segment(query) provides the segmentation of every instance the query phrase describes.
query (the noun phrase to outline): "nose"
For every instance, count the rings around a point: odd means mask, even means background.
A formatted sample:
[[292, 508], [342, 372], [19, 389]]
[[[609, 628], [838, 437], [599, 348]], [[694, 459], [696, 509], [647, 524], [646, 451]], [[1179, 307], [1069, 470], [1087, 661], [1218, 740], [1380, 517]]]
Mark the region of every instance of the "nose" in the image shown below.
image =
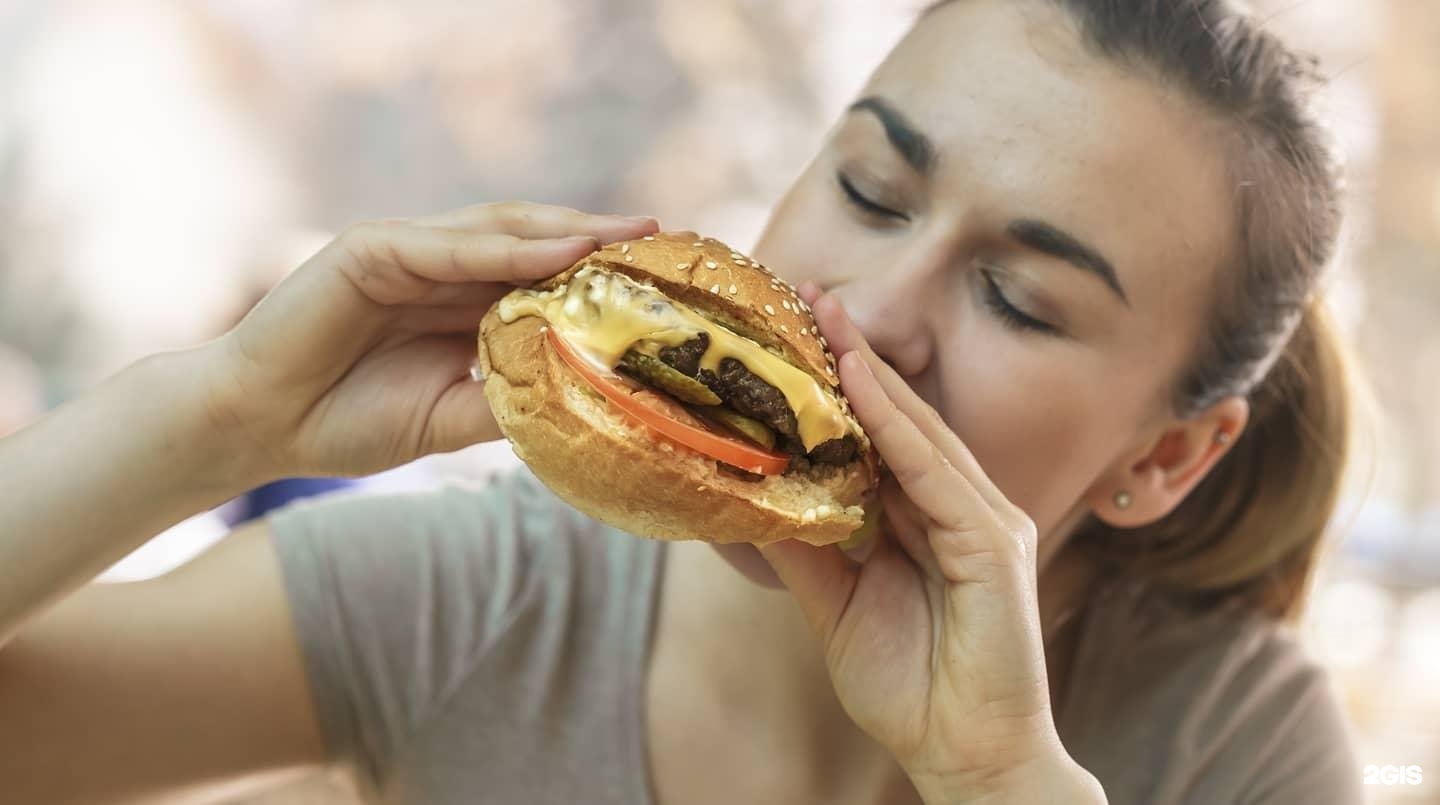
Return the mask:
[[929, 366], [934, 354], [934, 339], [928, 320], [927, 299], [934, 299], [939, 289], [930, 287], [936, 282], [935, 273], [921, 266], [892, 265], [830, 289], [831, 293], [840, 299], [849, 315], [871, 347], [903, 376], [916, 377]]

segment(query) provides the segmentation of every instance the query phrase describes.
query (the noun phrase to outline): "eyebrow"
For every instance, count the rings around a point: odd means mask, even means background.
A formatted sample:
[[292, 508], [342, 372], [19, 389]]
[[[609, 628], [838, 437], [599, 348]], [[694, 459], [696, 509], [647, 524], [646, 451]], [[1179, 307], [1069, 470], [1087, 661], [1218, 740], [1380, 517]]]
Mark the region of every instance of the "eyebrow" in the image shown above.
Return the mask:
[[849, 106], [849, 112], [869, 111], [877, 117], [883, 126], [888, 139], [908, 165], [923, 174], [932, 173], [937, 160], [937, 151], [931, 139], [917, 128], [914, 124], [886, 100], [877, 96], [868, 96]]
[[1034, 250], [1063, 260], [1101, 279], [1126, 306], [1130, 306], [1130, 301], [1112, 265], [1097, 251], [1071, 235], [1043, 221], [1029, 219], [1013, 220], [1006, 229], [1010, 237], [1021, 244]]

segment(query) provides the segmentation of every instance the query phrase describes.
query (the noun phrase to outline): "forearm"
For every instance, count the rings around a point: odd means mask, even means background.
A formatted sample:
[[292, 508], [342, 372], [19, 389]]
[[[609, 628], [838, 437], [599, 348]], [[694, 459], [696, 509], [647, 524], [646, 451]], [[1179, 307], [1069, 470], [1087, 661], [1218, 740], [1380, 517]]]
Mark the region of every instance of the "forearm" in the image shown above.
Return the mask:
[[184, 519], [244, 491], [263, 477], [250, 458], [231, 448], [206, 415], [201, 377], [203, 349], [152, 356], [136, 363], [26, 429], [0, 440], [0, 597], [0, 645], [11, 637], [26, 620], [85, 582], [154, 535]]

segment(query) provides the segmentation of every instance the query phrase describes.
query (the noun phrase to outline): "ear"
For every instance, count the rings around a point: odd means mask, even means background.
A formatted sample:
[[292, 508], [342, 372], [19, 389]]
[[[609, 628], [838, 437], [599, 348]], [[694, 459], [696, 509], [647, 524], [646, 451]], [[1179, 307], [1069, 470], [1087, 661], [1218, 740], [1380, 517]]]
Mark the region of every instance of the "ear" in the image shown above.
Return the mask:
[[1107, 471], [1087, 494], [1085, 500], [1097, 517], [1115, 528], [1134, 528], [1150, 524], [1169, 514], [1208, 473], [1238, 439], [1248, 420], [1249, 404], [1244, 398], [1233, 396], [1222, 400], [1200, 414], [1188, 419], [1175, 419], [1166, 424], [1161, 432]]

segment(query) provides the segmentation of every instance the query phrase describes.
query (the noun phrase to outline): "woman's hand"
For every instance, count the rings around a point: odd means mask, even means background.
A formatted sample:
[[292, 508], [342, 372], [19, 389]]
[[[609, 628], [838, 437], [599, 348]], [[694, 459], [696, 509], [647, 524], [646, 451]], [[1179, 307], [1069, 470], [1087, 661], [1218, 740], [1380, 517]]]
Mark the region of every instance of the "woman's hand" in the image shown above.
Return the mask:
[[217, 426], [237, 440], [232, 449], [262, 460], [261, 477], [288, 474], [363, 474], [402, 464], [425, 454], [452, 450], [500, 436], [480, 385], [468, 373], [475, 358], [478, 324], [489, 306], [514, 287], [555, 274], [605, 243], [639, 237], [657, 231], [654, 219], [592, 215], [561, 208], [520, 203], [473, 206], [432, 217], [361, 224], [346, 231], [281, 283], [232, 331], [206, 346], [206, 407]]
[[816, 548], [797, 542], [776, 543], [761, 549], [798, 601], [821, 641], [837, 696], [853, 720], [893, 754], [927, 802], [1009, 801], [1104, 802], [1099, 786], [1068, 757], [1058, 739], [1051, 712], [1036, 592], [1036, 530], [1030, 519], [991, 483], [964, 444], [888, 365], [871, 351], [836, 299], [809, 287], [802, 290], [839, 361], [842, 385], [854, 411], [895, 478], [882, 491], [889, 525], [862, 564], [853, 563], [836, 545]]

